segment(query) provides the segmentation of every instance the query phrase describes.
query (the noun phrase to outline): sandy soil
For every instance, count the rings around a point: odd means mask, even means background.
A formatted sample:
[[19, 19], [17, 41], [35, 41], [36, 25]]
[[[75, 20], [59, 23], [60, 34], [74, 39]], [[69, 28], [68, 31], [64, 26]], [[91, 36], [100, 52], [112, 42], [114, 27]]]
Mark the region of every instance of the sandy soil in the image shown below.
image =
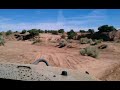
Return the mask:
[[[61, 48], [55, 47], [56, 43], [39, 45], [32, 45], [30, 41], [7, 41], [5, 45], [6, 46], [0, 46], [0, 62], [4, 62], [21, 63], [28, 64], [33, 62], [37, 59], [41, 57], [43, 57], [47, 60], [51, 67], [52, 66], [57, 67], [61, 67], [66, 68], [79, 70], [84, 72], [87, 71], [89, 72], [89, 74], [94, 76], [102, 80], [120, 80], [120, 78], [117, 78], [115, 74], [116, 73], [117, 73], [117, 76], [119, 76], [119, 72], [120, 73], [118, 69], [120, 65], [120, 56], [119, 58], [120, 52], [120, 44], [116, 43], [106, 43], [110, 46], [107, 49], [103, 50], [100, 51], [100, 56], [96, 59], [91, 57], [85, 56], [80, 55], [79, 50], [80, 52], [80, 48], [86, 47], [87, 45], [74, 44], [76, 45], [76, 48]], [[41, 63], [38, 65], [46, 65], [42, 63]], [[114, 68], [118, 67], [117, 68], [117, 69]], [[116, 72], [115, 71], [116, 69]], [[110, 76], [111, 75], [113, 76]], [[115, 78], [112, 78], [113, 77]]]

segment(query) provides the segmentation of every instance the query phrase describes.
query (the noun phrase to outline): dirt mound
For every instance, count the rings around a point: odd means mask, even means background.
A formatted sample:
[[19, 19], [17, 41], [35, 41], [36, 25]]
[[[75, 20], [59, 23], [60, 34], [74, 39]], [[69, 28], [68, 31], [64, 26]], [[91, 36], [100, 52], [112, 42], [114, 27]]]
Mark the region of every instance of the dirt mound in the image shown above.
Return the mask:
[[120, 30], [119, 30], [115, 33], [114, 37], [114, 41], [120, 40]]
[[46, 34], [40, 34], [40, 40], [44, 41], [45, 42], [50, 42], [48, 41], [55, 42], [59, 42], [61, 40], [61, 36], [59, 35]]

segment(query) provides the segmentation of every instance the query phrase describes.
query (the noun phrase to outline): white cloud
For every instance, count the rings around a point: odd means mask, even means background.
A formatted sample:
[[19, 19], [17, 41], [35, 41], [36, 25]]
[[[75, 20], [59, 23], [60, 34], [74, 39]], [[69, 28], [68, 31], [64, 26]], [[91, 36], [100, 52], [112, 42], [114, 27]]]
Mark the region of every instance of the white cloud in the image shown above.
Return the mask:
[[70, 17], [72, 18], [65, 18], [67, 19], [67, 23], [70, 24], [77, 24], [77, 25], [90, 23], [93, 22], [98, 22], [105, 21], [107, 19], [106, 10], [93, 10], [92, 12], [86, 15], [82, 16]]
[[[0, 30], [2, 31], [13, 30], [14, 31], [19, 30], [20, 31], [24, 29], [28, 30], [31, 29], [35, 29], [33, 28], [37, 29], [50, 30], [66, 29], [64, 30], [67, 31], [68, 31], [72, 29], [76, 31], [79, 31], [81, 29], [87, 30], [90, 28], [88, 27], [80, 27], [72, 25], [70, 26], [60, 24], [54, 23], [23, 23], [13, 24], [3, 23], [5, 24], [0, 24]], [[94, 27], [91, 27], [91, 28], [96, 30], [98, 28]]]
[[[62, 11], [60, 12], [59, 13], [60, 19], [58, 16], [58, 21], [53, 23], [54, 22], [49, 23], [51, 22], [47, 23], [48, 22], [44, 23], [4, 23], [4, 21], [7, 21], [12, 19], [0, 17], [0, 30], [3, 30], [1, 31], [6, 30], [4, 31], [9, 30], [15, 30], [13, 31], [19, 30], [28, 29], [26, 30], [35, 28], [37, 29], [41, 29], [45, 30], [45, 29], [49, 30], [47, 29], [52, 30], [57, 30], [62, 28], [66, 30], [67, 31], [71, 30], [69, 29], [74, 29], [75, 31], [79, 31], [81, 29], [88, 30], [90, 28], [97, 30], [97, 26], [93, 27], [85, 27], [86, 24], [91, 23], [101, 22], [105, 20], [107, 17], [105, 12], [107, 11], [105, 10], [93, 10], [93, 11], [86, 15], [82, 16], [78, 16], [69, 18], [65, 18], [63, 14], [62, 15]], [[48, 12], [38, 11], [37, 12], [38, 14], [46, 13]]]

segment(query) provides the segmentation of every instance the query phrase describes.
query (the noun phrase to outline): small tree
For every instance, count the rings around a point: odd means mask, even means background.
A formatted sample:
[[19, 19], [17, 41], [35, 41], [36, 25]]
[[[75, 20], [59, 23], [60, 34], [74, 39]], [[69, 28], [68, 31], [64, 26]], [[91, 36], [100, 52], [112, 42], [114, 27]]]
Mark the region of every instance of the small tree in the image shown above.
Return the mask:
[[88, 32], [92, 34], [94, 34], [94, 29], [88, 29]]
[[49, 31], [45, 30], [45, 34], [46, 33]]
[[12, 34], [12, 31], [10, 30], [9, 29], [6, 33], [6, 35], [8, 35]]
[[26, 30], [22, 30], [21, 34], [25, 34], [26, 32]]
[[54, 30], [53, 29], [52, 34], [57, 35], [58, 35], [58, 31]]
[[98, 29], [100, 33], [103, 32], [109, 32], [117, 29], [113, 26], [103, 25], [99, 27], [98, 28]]
[[44, 31], [40, 29], [38, 29], [39, 33], [44, 33]]
[[3, 36], [1, 34], [0, 36], [0, 46], [3, 45], [3, 47], [5, 42]]
[[75, 30], [70, 30], [68, 33], [67, 31], [68, 39], [73, 39], [77, 34], [73, 31]]
[[2, 35], [2, 32], [0, 32], [0, 35]]
[[78, 31], [81, 33], [85, 33], [87, 31], [83, 30]]
[[64, 33], [64, 29], [61, 29], [57, 31], [60, 33]]
[[28, 31], [32, 37], [37, 36], [39, 35], [39, 31], [35, 29], [32, 29]]
[[16, 33], [18, 33], [18, 31], [13, 32]]

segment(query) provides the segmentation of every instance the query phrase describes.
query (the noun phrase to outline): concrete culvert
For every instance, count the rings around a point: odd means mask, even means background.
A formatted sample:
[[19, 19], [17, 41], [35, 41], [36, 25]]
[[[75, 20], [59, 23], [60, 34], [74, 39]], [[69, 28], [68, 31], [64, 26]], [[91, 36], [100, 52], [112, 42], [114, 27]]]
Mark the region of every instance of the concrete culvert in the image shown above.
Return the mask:
[[37, 59], [36, 61], [31, 64], [37, 65], [39, 62], [43, 62], [48, 66], [49, 66], [48, 62], [46, 60], [42, 59]]

